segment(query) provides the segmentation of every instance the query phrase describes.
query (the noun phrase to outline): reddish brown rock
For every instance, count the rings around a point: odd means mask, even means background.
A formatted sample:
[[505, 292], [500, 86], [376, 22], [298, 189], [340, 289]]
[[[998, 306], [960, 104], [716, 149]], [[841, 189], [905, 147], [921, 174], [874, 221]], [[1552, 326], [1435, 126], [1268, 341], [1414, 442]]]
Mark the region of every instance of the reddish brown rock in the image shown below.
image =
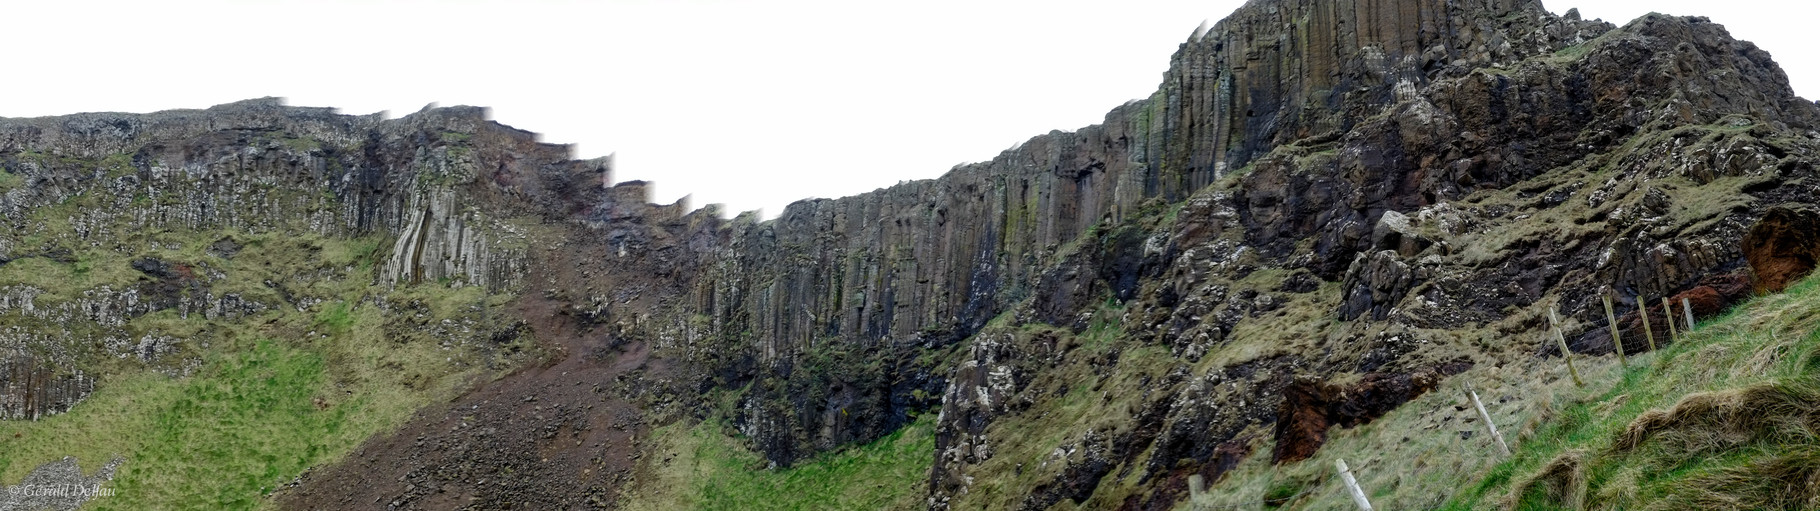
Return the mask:
[[1284, 390], [1284, 398], [1275, 433], [1277, 443], [1273, 453], [1273, 461], [1279, 463], [1303, 460], [1312, 456], [1324, 442], [1326, 431], [1331, 424], [1326, 413], [1326, 404], [1336, 399], [1338, 389], [1316, 379], [1300, 378]]
[[1803, 206], [1786, 205], [1771, 208], [1744, 237], [1743, 244], [1746, 257], [1754, 273], [1753, 286], [1758, 293], [1779, 292], [1813, 271], [1820, 256], [1820, 212]]
[[1200, 475], [1209, 487], [1219, 482], [1223, 476], [1252, 454], [1252, 441], [1255, 437], [1245, 436], [1217, 444], [1208, 463], [1183, 466], [1170, 471], [1154, 484], [1154, 490], [1144, 494], [1136, 494], [1129, 496], [1120, 504], [1119, 511], [1164, 511], [1175, 509], [1176, 504], [1190, 496], [1190, 477]]
[[1727, 310], [1732, 306], [1752, 296], [1752, 289], [1750, 277], [1740, 274], [1723, 274], [1710, 276], [1704, 279], [1695, 287], [1670, 297], [1671, 302], [1678, 308], [1685, 299], [1697, 318], [1703, 318], [1715, 316]]
[[1367, 374], [1359, 381], [1349, 386], [1338, 386], [1317, 378], [1299, 377], [1286, 388], [1276, 428], [1276, 447], [1272, 454], [1274, 463], [1294, 462], [1309, 458], [1324, 444], [1327, 430], [1334, 425], [1350, 428], [1369, 423], [1408, 401], [1436, 388], [1444, 375], [1455, 374], [1470, 366], [1451, 364], [1440, 369], [1427, 369], [1406, 374], [1380, 373]]

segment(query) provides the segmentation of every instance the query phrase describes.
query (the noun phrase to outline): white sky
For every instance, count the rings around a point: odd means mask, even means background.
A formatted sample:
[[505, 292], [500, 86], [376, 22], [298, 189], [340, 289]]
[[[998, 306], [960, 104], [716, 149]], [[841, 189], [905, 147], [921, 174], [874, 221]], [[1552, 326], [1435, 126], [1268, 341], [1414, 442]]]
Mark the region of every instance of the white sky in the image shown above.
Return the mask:
[[[343, 113], [407, 115], [429, 102], [490, 106], [496, 121], [543, 134], [547, 142], [575, 144], [577, 158], [618, 152], [617, 180], [652, 180], [661, 203], [693, 193], [692, 204], [727, 203], [731, 212], [762, 208], [769, 218], [798, 198], [847, 196], [911, 179], [936, 177], [958, 163], [990, 159], [1009, 146], [1053, 129], [1070, 130], [1099, 122], [1108, 109], [1154, 91], [1173, 51], [1203, 19], [1219, 20], [1241, 4], [1236, 0], [1017, 1], [999, 2], [934, 0], [889, 4], [866, 1], [372, 2], [39, 2], [7, 6], [0, 42], [8, 49], [0, 77], [0, 117], [27, 117], [91, 111], [142, 111], [203, 107], [252, 97], [283, 96], [293, 105], [339, 107]], [[1820, 64], [1808, 53], [1817, 7], [1784, 0], [1580, 0], [1582, 15], [1621, 24], [1648, 11], [1708, 16], [1773, 53], [1804, 97], [1820, 97]], [[1564, 0], [1545, 0], [1557, 14], [1575, 5]]]

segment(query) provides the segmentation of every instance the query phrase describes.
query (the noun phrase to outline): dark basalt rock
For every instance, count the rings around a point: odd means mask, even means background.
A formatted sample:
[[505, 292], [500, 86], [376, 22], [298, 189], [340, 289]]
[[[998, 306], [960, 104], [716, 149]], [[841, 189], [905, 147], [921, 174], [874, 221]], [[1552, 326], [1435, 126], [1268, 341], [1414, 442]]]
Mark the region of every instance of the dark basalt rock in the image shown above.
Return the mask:
[[50, 361], [27, 355], [0, 354], [0, 419], [15, 420], [37, 420], [46, 416], [65, 412], [94, 391], [95, 381], [81, 373], [59, 367]]
[[1410, 266], [1403, 263], [1395, 250], [1385, 250], [1371, 255], [1360, 254], [1348, 270], [1342, 284], [1346, 294], [1338, 312], [1341, 318], [1349, 320], [1368, 315], [1372, 320], [1384, 320], [1393, 307], [1400, 302], [1417, 281]]

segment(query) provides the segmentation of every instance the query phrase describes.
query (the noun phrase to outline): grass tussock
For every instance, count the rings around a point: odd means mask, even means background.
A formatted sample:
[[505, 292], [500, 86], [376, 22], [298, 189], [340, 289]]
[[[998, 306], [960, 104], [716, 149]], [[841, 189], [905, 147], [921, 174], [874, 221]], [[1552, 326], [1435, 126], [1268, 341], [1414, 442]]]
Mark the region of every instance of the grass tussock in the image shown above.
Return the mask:
[[1685, 509], [1820, 509], [1820, 450], [1805, 450], [1767, 458], [1693, 478], [1684, 486], [1674, 491], [1648, 508], [1654, 510]]
[[1816, 437], [1816, 426], [1820, 426], [1820, 385], [1811, 381], [1793, 382], [1775, 382], [1753, 385], [1739, 389], [1691, 394], [1684, 398], [1671, 409], [1648, 411], [1632, 421], [1611, 447], [1615, 453], [1635, 452], [1647, 442], [1680, 456], [1689, 456], [1722, 451], [1753, 441], [1784, 443], [1812, 442]]
[[[1524, 357], [1502, 365], [1483, 364], [1458, 377], [1472, 382], [1515, 452], [1502, 457], [1461, 392], [1434, 392], [1421, 396], [1366, 427], [1330, 430], [1328, 443], [1311, 460], [1278, 466], [1247, 460], [1210, 489], [1203, 501], [1179, 509], [1247, 509], [1345, 510], [1354, 508], [1332, 468], [1334, 459], [1345, 458], [1376, 507], [1388, 509], [1513, 510], [1777, 509], [1820, 511], [1815, 467], [1820, 445], [1820, 278], [1815, 276], [1778, 295], [1764, 296], [1699, 325], [1679, 342], [1631, 358], [1627, 367], [1610, 356], [1577, 359], [1585, 387], [1574, 386], [1559, 358]], [[1518, 349], [1527, 349], [1529, 338], [1513, 339]]]
[[1580, 451], [1569, 451], [1560, 454], [1542, 468], [1540, 472], [1532, 476], [1518, 486], [1515, 495], [1519, 496], [1518, 502], [1545, 503], [1568, 509], [1582, 509], [1588, 488], [1586, 475], [1583, 464], [1584, 453]]

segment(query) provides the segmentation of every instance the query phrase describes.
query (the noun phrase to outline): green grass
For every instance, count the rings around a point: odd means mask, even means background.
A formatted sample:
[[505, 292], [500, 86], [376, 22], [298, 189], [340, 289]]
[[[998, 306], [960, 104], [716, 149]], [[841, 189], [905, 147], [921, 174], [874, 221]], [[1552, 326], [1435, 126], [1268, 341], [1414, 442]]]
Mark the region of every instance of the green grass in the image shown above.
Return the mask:
[[334, 333], [345, 333], [353, 325], [354, 321], [350, 314], [351, 310], [350, 305], [345, 301], [323, 306], [316, 317], [317, 324]]
[[1104, 305], [1093, 313], [1087, 329], [1081, 335], [1084, 347], [1096, 351], [1108, 348], [1120, 338], [1125, 337], [1125, 327], [1121, 318], [1126, 310], [1125, 306], [1109, 295]]
[[620, 504], [627, 510], [714, 509], [775, 510], [923, 509], [934, 444], [933, 429], [935, 415], [925, 414], [909, 425], [871, 443], [823, 454], [785, 469], [767, 469], [762, 457], [725, 434], [719, 423], [675, 424], [659, 428], [652, 434], [658, 448], [647, 458], [639, 486]]
[[[1345, 510], [1353, 507], [1333, 472], [1335, 458], [1346, 460], [1377, 507], [1388, 509], [1571, 509], [1574, 496], [1588, 509], [1820, 509], [1812, 497], [1808, 478], [1820, 473], [1818, 419], [1814, 412], [1820, 401], [1820, 276], [1806, 280], [1784, 294], [1761, 297], [1725, 315], [1705, 322], [1681, 342], [1633, 357], [1625, 368], [1613, 356], [1577, 358], [1586, 387], [1574, 387], [1560, 358], [1537, 358], [1527, 355], [1544, 332], [1502, 337], [1479, 351], [1492, 354], [1504, 349], [1518, 358], [1503, 364], [1482, 364], [1362, 427], [1330, 429], [1327, 442], [1312, 459], [1275, 466], [1266, 455], [1254, 454], [1212, 486], [1198, 509], [1292, 509]], [[1503, 459], [1464, 397], [1460, 382], [1473, 384], [1516, 453]], [[1618, 448], [1635, 423], [1643, 441]], [[1267, 430], [1252, 451], [1267, 454], [1272, 447]], [[1532, 323], [1529, 313], [1518, 313], [1505, 321]], [[1805, 413], [1807, 426], [1793, 427]], [[1570, 332], [1587, 327], [1570, 323]]]
[[1508, 505], [1516, 509], [1558, 509], [1582, 502], [1587, 509], [1679, 509], [1712, 508], [1820, 509], [1820, 496], [1812, 485], [1820, 474], [1814, 455], [1820, 448], [1820, 333], [1820, 279], [1810, 278], [1781, 295], [1766, 296], [1701, 326], [1685, 341], [1648, 356], [1635, 358], [1616, 383], [1573, 399], [1516, 445], [1517, 452], [1452, 499], [1444, 509], [1486, 509]]
[[[1014, 509], [1020, 507], [1032, 488], [1055, 481], [1071, 462], [1081, 462], [1086, 432], [1113, 437], [1132, 431], [1139, 409], [1130, 405], [1130, 397], [1142, 395], [1146, 387], [1179, 366], [1179, 362], [1165, 346], [1141, 344], [1122, 337], [1124, 328], [1116, 313], [1124, 308], [1108, 304], [1097, 313], [1092, 327], [1078, 336], [1060, 328], [1025, 324], [1012, 331], [985, 331], [979, 335], [994, 336], [1019, 344], [1033, 360], [1045, 357], [1042, 347], [1052, 342], [1054, 350], [1074, 354], [1062, 363], [1035, 375], [1019, 396], [1039, 395], [1028, 409], [998, 416], [987, 426], [986, 436], [993, 455], [967, 469], [966, 476], [973, 479], [964, 495], [955, 495], [952, 505], [955, 509]], [[1117, 471], [1104, 477], [1091, 499], [1079, 504], [1064, 498], [1057, 509], [1093, 509], [1115, 507], [1126, 497], [1139, 490], [1135, 482], [1144, 471], [1132, 470], [1122, 478]], [[1094, 365], [1101, 355], [1117, 352], [1118, 364], [1112, 367]], [[1073, 453], [1057, 457], [1058, 448]]]
[[[236, 509], [269, 507], [264, 495], [311, 467], [332, 463], [367, 438], [396, 428], [424, 405], [449, 398], [473, 382], [497, 375], [539, 355], [529, 332], [511, 340], [494, 340], [493, 334], [513, 323], [505, 306], [514, 296], [476, 287], [374, 286], [393, 239], [382, 234], [326, 235], [310, 219], [323, 208], [337, 209], [333, 186], [295, 187], [251, 180], [235, 211], [218, 211], [220, 224], [195, 227], [147, 208], [195, 204], [194, 189], [182, 186], [114, 190], [111, 178], [136, 173], [130, 153], [90, 159], [23, 152], [0, 161], [0, 192], [45, 173], [82, 178], [22, 199], [23, 217], [8, 219], [0, 236], [16, 258], [0, 266], [0, 286], [32, 301], [0, 313], [0, 330], [64, 335], [34, 335], [24, 348], [61, 370], [78, 370], [97, 381], [94, 393], [66, 413], [32, 421], [0, 421], [0, 486], [15, 484], [38, 466], [73, 455], [89, 473], [115, 458], [123, 460], [109, 486], [117, 496], [90, 501], [89, 507], [103, 509]], [[142, 302], [169, 293], [206, 303], [231, 295], [258, 305], [241, 310], [169, 308], [133, 317], [109, 310], [108, 324], [87, 319], [95, 306], [125, 303], [134, 291]], [[300, 153], [324, 149], [319, 139], [279, 135], [263, 141]], [[165, 282], [132, 267], [141, 257], [163, 260], [181, 277]], [[166, 349], [148, 362], [133, 354], [139, 339], [158, 339]], [[523, 253], [530, 242], [508, 236], [495, 249]], [[232, 254], [210, 248], [224, 238], [241, 247]], [[532, 230], [541, 219], [527, 217], [503, 220]], [[450, 147], [454, 157], [470, 149]]]
[[[0, 484], [15, 483], [37, 465], [73, 454], [88, 471], [117, 456], [125, 460], [112, 483], [118, 497], [91, 502], [98, 509], [250, 508], [263, 505], [262, 495], [311, 467], [332, 462], [366, 438], [397, 426], [422, 404], [447, 397], [479, 368], [461, 364], [452, 353], [428, 342], [382, 343], [379, 312], [369, 306], [350, 306], [343, 302], [323, 308], [315, 316], [330, 316], [346, 328], [329, 337], [296, 334], [316, 322], [308, 313], [270, 313], [257, 319], [270, 330], [250, 330], [222, 324], [224, 341], [203, 352], [200, 368], [187, 377], [175, 377], [150, 369], [131, 370], [107, 376], [94, 394], [69, 413], [34, 422], [0, 421]], [[163, 313], [140, 319], [162, 324], [182, 322]], [[285, 334], [287, 341], [263, 337], [260, 332]]]
[[[95, 509], [253, 508], [263, 504], [263, 495], [300, 474], [307, 467], [332, 462], [370, 435], [393, 427], [432, 395], [447, 395], [449, 384], [435, 391], [409, 391], [398, 378], [351, 388], [337, 385], [337, 371], [330, 371], [328, 351], [344, 351], [268, 339], [246, 339], [210, 352], [200, 370], [188, 377], [174, 377], [148, 370], [116, 375], [70, 413], [32, 422], [0, 421], [0, 481], [13, 483], [39, 464], [73, 454], [90, 471], [116, 456], [125, 460], [111, 485], [117, 496], [90, 502]], [[340, 369], [373, 375], [391, 364], [384, 362]]]
[[24, 184], [25, 179], [21, 176], [10, 172], [0, 171], [0, 194]]
[[142, 440], [124, 454], [132, 462], [124, 464], [113, 486], [123, 499], [97, 501], [96, 508], [128, 508], [158, 502], [240, 508], [253, 507], [260, 495], [313, 464], [327, 462], [330, 454], [354, 438], [339, 438], [346, 429], [350, 410], [362, 408], [361, 403], [349, 403], [327, 410], [317, 410], [311, 400], [324, 379], [322, 356], [264, 341], [245, 351], [215, 357], [205, 375], [185, 381], [165, 381], [166, 392], [157, 393], [158, 400], [144, 410], [146, 430], [133, 432]]

